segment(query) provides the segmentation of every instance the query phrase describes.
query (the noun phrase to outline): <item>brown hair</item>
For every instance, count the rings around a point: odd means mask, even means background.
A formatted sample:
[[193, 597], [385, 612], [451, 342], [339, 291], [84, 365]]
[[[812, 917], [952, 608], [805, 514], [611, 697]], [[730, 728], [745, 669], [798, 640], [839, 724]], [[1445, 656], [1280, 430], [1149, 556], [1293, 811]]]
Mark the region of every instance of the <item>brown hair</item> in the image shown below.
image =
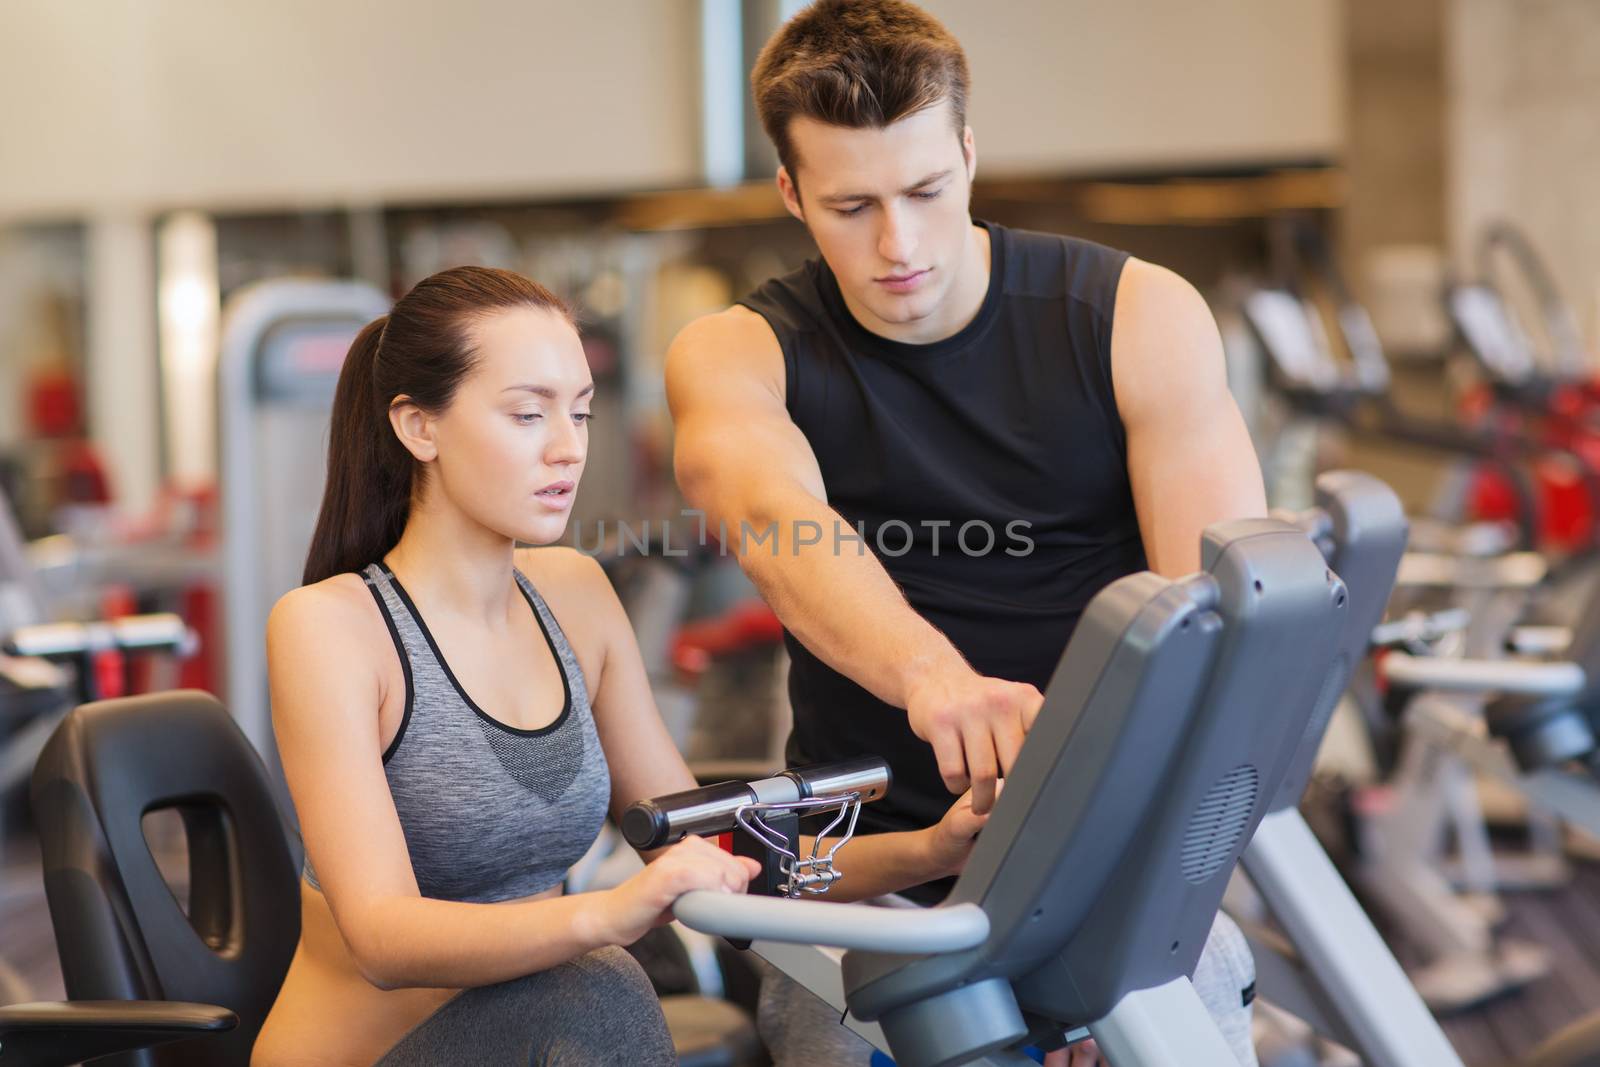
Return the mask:
[[752, 73], [752, 87], [758, 115], [792, 181], [796, 177], [794, 151], [789, 135], [790, 120], [801, 116], [845, 128], [881, 128], [944, 100], [950, 100], [957, 134], [964, 128], [970, 75], [960, 43], [934, 18], [905, 0], [817, 0], [783, 25], [763, 47]]
[[395, 303], [390, 312], [363, 327], [349, 349], [337, 383], [330, 428], [327, 477], [322, 503], [302, 578], [306, 585], [377, 562], [398, 542], [409, 516], [412, 499], [425, 471], [396, 436], [388, 415], [393, 402], [402, 396], [428, 413], [442, 412], [477, 361], [470, 330], [478, 319], [495, 311], [523, 307], [549, 310], [572, 322], [571, 310], [545, 287], [511, 271], [479, 267], [457, 267], [426, 277]]

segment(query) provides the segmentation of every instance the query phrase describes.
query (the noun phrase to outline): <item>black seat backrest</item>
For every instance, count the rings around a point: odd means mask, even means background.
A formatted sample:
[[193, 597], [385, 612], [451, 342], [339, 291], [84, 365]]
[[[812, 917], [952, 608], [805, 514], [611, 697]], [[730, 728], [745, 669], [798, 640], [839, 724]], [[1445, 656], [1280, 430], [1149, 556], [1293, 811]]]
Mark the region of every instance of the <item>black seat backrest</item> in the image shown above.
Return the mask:
[[994, 977], [1010, 978], [1023, 1010], [1067, 1024], [1103, 1017], [1125, 994], [1192, 973], [1237, 856], [1258, 824], [1305, 726], [1341, 633], [1346, 593], [1305, 534], [1283, 522], [1263, 519], [1223, 523], [1208, 530], [1203, 544], [1207, 573], [1173, 583], [1149, 574], [1127, 577], [1103, 590], [1091, 604], [1053, 677], [1043, 709], [949, 901], [979, 903], [991, 919], [988, 941], [967, 952], [913, 959], [854, 952], [844, 956], [844, 978], [852, 1010], [865, 1019], [941, 992]]
[[[73, 1000], [158, 999], [216, 1004], [233, 1010], [241, 1019], [237, 1030], [105, 1061], [147, 1067], [248, 1064], [250, 1049], [282, 982], [298, 940], [300, 924], [298, 880], [290, 839], [259, 759], [221, 704], [207, 693], [179, 691], [97, 702], [75, 708], [57, 729], [37, 762], [30, 793], [42, 843], [45, 885], [68, 995]], [[188, 837], [189, 876], [187, 917], [162, 875], [144, 835], [142, 818], [165, 808], [178, 812]]]

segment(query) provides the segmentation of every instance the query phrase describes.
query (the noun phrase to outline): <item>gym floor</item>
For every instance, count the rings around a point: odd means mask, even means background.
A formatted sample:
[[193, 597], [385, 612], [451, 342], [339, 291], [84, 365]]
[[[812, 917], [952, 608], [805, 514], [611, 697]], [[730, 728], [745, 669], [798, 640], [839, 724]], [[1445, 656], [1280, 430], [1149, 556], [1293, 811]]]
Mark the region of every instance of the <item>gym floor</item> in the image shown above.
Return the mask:
[[[1549, 950], [1552, 972], [1515, 994], [1506, 995], [1476, 1009], [1443, 1020], [1444, 1030], [1471, 1067], [1516, 1062], [1551, 1033], [1591, 1011], [1600, 1000], [1600, 864], [1573, 860], [1571, 884], [1558, 891], [1503, 893], [1507, 916], [1502, 932], [1507, 937], [1534, 942]], [[1402, 963], [1409, 963], [1403, 938], [1394, 947]]]

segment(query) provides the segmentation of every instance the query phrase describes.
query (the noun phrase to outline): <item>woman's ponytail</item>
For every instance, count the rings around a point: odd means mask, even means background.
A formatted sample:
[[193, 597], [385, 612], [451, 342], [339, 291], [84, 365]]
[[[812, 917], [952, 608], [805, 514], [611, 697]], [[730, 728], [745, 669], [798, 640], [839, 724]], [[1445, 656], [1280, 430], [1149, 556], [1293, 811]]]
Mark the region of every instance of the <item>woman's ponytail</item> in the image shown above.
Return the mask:
[[336, 574], [360, 570], [383, 557], [398, 541], [409, 513], [412, 458], [392, 430], [388, 415], [390, 397], [381, 396], [374, 380], [383, 332], [390, 319], [386, 314], [362, 328], [349, 349], [338, 380], [330, 425], [327, 475], [323, 499], [304, 570], [303, 584], [313, 584]]

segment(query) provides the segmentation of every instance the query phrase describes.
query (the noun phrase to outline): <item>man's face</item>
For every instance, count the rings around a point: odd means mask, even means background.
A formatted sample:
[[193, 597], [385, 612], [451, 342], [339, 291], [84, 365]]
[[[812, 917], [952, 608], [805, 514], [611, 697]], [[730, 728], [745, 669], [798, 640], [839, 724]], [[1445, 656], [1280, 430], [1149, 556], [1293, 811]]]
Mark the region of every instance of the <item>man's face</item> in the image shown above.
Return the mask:
[[779, 185], [789, 210], [807, 226], [851, 306], [866, 327], [893, 336], [924, 323], [936, 331], [945, 296], [954, 282], [970, 241], [969, 195], [975, 160], [970, 127], [957, 136], [947, 100], [906, 117], [883, 129], [848, 129], [801, 117], [791, 121], [790, 130], [797, 174], [779, 171]]

